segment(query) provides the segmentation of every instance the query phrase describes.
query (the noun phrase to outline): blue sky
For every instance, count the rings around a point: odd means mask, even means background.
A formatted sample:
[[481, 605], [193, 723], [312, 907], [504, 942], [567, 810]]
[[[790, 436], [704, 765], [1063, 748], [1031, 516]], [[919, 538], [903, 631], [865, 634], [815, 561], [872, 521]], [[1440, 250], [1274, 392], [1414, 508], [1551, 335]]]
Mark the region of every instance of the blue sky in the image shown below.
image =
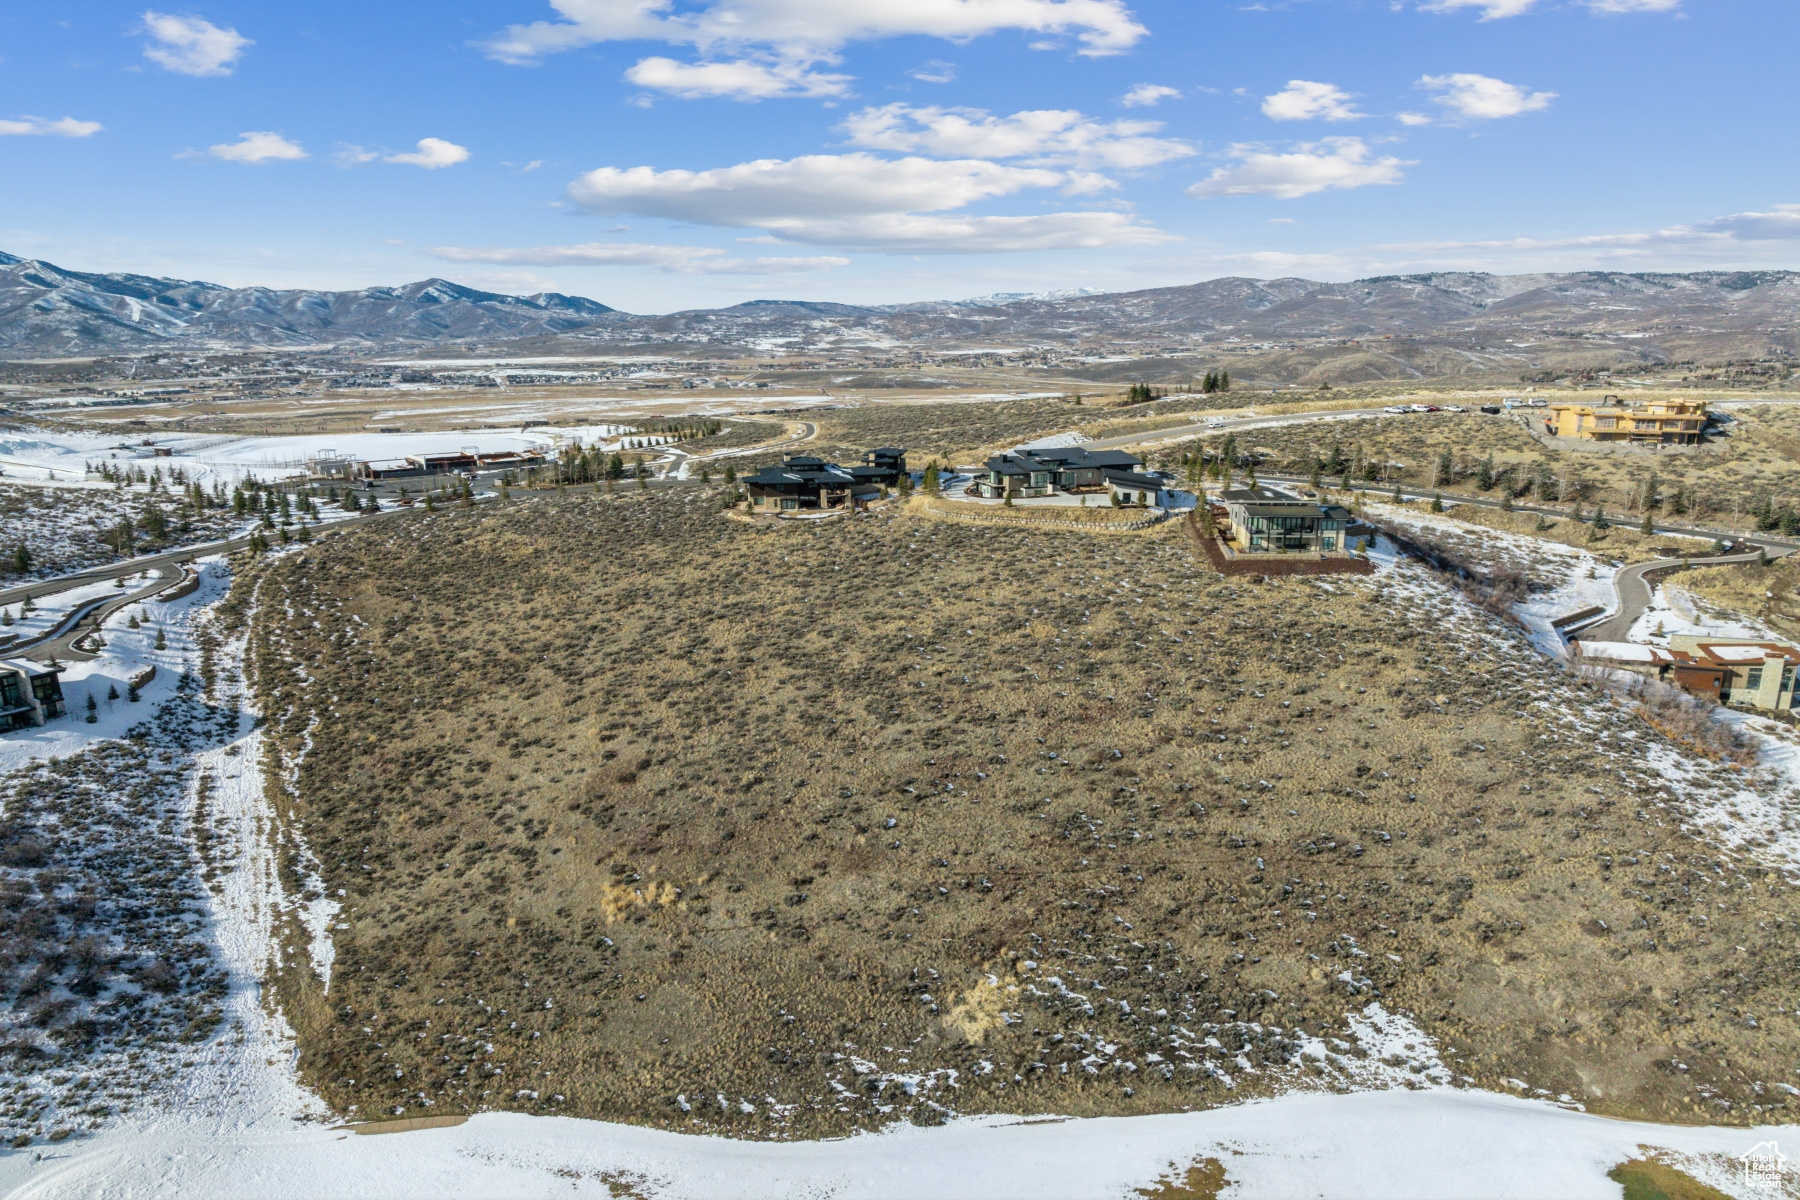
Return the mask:
[[501, 291], [572, 291], [639, 313], [777, 297], [873, 303], [1079, 287], [1121, 290], [1236, 275], [1338, 279], [1429, 270], [1670, 270], [1800, 266], [1800, 164], [1793, 152], [1800, 96], [1780, 58], [1800, 42], [1800, 6], [1785, 0], [394, 0], [276, 5], [223, 0], [169, 8], [88, 0], [16, 0], [0, 9], [0, 249], [87, 270], [133, 270], [242, 285], [356, 287], [440, 276]]

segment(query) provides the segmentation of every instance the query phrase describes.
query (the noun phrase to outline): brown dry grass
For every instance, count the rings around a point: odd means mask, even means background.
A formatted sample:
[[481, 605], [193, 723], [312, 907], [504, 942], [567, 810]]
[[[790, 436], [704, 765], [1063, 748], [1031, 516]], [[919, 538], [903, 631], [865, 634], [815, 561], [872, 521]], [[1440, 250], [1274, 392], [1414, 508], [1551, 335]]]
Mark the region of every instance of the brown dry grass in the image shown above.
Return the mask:
[[[1351, 457], [1359, 444], [1367, 458], [1398, 465], [1387, 477], [1415, 488], [1434, 487], [1437, 461], [1443, 450], [1451, 451], [1457, 480], [1441, 489], [1447, 497], [1476, 492], [1475, 477], [1480, 461], [1491, 455], [1498, 473], [1511, 468], [1519, 482], [1546, 468], [1559, 485], [1560, 504], [1579, 503], [1587, 514], [1600, 504], [1614, 521], [1634, 526], [1643, 513], [1637, 503], [1646, 480], [1654, 474], [1663, 503], [1657, 510], [1658, 519], [1682, 520], [1670, 511], [1675, 488], [1691, 489], [1695, 506], [1685, 515], [1687, 522], [1740, 530], [1750, 528], [1749, 510], [1757, 494], [1768, 493], [1777, 505], [1800, 506], [1800, 461], [1790, 450], [1800, 439], [1800, 407], [1788, 403], [1735, 410], [1739, 419], [1730, 435], [1692, 452], [1653, 454], [1546, 449], [1510, 418], [1451, 414], [1415, 414], [1339, 422], [1315, 422], [1237, 433], [1239, 448], [1263, 455], [1265, 472], [1307, 474], [1315, 457], [1328, 458], [1334, 445]], [[1222, 435], [1209, 435], [1198, 443], [1215, 448]], [[1499, 486], [1485, 494], [1498, 498]]]
[[[1800, 1051], [1785, 1005], [1798, 905], [1790, 888], [1742, 860], [1717, 859], [1664, 812], [1676, 798], [1613, 727], [1642, 729], [1448, 592], [1350, 580], [1220, 584], [1178, 538], [1123, 539], [930, 522], [893, 512], [806, 527], [753, 527], [719, 518], [717, 495], [696, 490], [605, 499], [576, 493], [368, 526], [262, 568], [253, 651], [273, 751], [288, 764], [310, 736], [289, 812], [344, 901], [329, 992], [303, 965], [283, 969], [277, 991], [300, 1040], [302, 1074], [340, 1111], [366, 1117], [507, 1108], [761, 1135], [821, 1134], [956, 1111], [1119, 1113], [1181, 1110], [1292, 1086], [1297, 1034], [1343, 1035], [1345, 1013], [1373, 999], [1417, 1016], [1463, 1073], [1490, 1087], [1513, 1076], [1611, 1112], [1683, 1120], [1747, 1120], [1789, 1103], [1774, 1087]], [[1237, 1077], [1231, 1091], [1198, 1064], [1215, 1060]]]
[[1800, 637], [1800, 561], [1784, 558], [1772, 560], [1768, 566], [1753, 564], [1714, 567], [1701, 571], [1686, 572], [1670, 580], [1670, 584], [1690, 594], [1710, 609], [1749, 616], [1790, 637]]
[[922, 513], [969, 521], [1013, 521], [1051, 525], [1083, 525], [1100, 530], [1130, 526], [1146, 519], [1150, 514], [1141, 508], [1113, 507], [1106, 496], [1095, 496], [1089, 506], [1069, 505], [1017, 505], [988, 504], [939, 498], [916, 498], [912, 505]]

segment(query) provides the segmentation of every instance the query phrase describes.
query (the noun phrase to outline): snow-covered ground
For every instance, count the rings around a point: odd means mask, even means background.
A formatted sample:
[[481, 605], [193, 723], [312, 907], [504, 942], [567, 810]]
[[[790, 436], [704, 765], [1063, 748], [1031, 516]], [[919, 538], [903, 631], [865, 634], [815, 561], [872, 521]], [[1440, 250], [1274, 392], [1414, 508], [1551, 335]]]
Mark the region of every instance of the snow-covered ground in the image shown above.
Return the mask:
[[1181, 1179], [1196, 1160], [1219, 1159], [1237, 1197], [1502, 1197], [1616, 1200], [1621, 1191], [1606, 1170], [1652, 1150], [1735, 1196], [1760, 1196], [1737, 1180], [1735, 1159], [1764, 1139], [1800, 1140], [1800, 1126], [1757, 1130], [1669, 1127], [1591, 1117], [1546, 1103], [1486, 1093], [1430, 1089], [1289, 1097], [1189, 1114], [1086, 1120], [977, 1118], [930, 1130], [903, 1125], [875, 1135], [806, 1143], [742, 1142], [565, 1118], [483, 1113], [462, 1126], [371, 1137], [283, 1118], [259, 1097], [237, 1100], [238, 1113], [157, 1122], [60, 1147], [41, 1163], [19, 1154], [0, 1161], [0, 1183], [12, 1197], [263, 1196], [402, 1197], [663, 1197], [754, 1198], [1129, 1197], [1163, 1179]]
[[[557, 438], [586, 445], [615, 444], [626, 428], [615, 423], [558, 427], [535, 427], [527, 431], [473, 430], [445, 432], [330, 434], [278, 437], [223, 437], [215, 435], [17, 432], [0, 434], [0, 469], [8, 479], [23, 482], [82, 480], [87, 463], [103, 460], [133, 461], [144, 467], [183, 468], [190, 479], [209, 485], [218, 478], [230, 485], [249, 476], [271, 483], [304, 472], [306, 460], [330, 454], [355, 460], [391, 459], [412, 455], [451, 453], [472, 449], [482, 454], [549, 448]], [[168, 457], [153, 457], [152, 446], [170, 450]]]
[[1632, 627], [1628, 636], [1628, 641], [1667, 647], [1672, 636], [1687, 634], [1784, 642], [1790, 640], [1755, 620], [1735, 614], [1728, 616], [1710, 611], [1686, 590], [1672, 583], [1663, 583], [1654, 588], [1649, 606]]
[[[172, 696], [184, 662], [194, 660], [193, 623], [198, 614], [223, 597], [230, 579], [223, 558], [210, 558], [196, 563], [202, 579], [196, 592], [167, 603], [151, 599], [127, 605], [108, 618], [101, 631], [106, 644], [103, 654], [91, 661], [66, 661], [60, 680], [68, 715], [44, 725], [0, 736], [0, 775], [32, 761], [75, 754], [102, 740], [120, 737], [133, 725], [146, 720], [157, 706]], [[109, 581], [45, 598], [47, 602], [78, 594], [101, 598], [120, 594]], [[141, 689], [138, 703], [127, 700], [130, 680], [155, 664], [157, 677]], [[87, 699], [94, 697], [96, 721], [87, 722]], [[165, 633], [165, 648], [157, 651], [154, 642], [159, 629]], [[130, 619], [141, 614], [140, 629], [129, 628]], [[147, 573], [130, 579], [148, 580]]]
[[93, 601], [113, 598], [148, 584], [153, 577], [147, 571], [123, 575], [124, 588], [111, 581], [89, 584], [38, 597], [33, 601], [34, 609], [27, 613], [22, 603], [0, 606], [0, 610], [13, 618], [11, 625], [0, 625], [0, 635], [14, 634], [19, 644], [30, 641], [53, 629], [76, 609]]
[[1366, 512], [1379, 520], [1433, 535], [1478, 536], [1485, 545], [1511, 559], [1531, 563], [1535, 574], [1549, 577], [1557, 586], [1534, 594], [1514, 608], [1535, 647], [1552, 657], [1566, 658], [1565, 642], [1551, 621], [1591, 607], [1614, 608], [1619, 602], [1614, 582], [1619, 566], [1614, 561], [1559, 543], [1455, 521], [1453, 508], [1445, 514], [1424, 513], [1387, 504], [1366, 503]]

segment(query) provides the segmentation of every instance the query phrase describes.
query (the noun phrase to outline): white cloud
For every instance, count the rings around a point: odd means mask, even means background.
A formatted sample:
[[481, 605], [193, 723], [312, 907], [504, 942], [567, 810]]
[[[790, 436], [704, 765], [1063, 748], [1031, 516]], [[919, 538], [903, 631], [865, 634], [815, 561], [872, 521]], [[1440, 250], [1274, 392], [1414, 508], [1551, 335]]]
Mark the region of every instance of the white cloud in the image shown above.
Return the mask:
[[945, 84], [955, 81], [957, 74], [955, 64], [942, 60], [932, 60], [909, 72], [911, 77], [927, 83]]
[[1133, 88], [1121, 98], [1120, 103], [1126, 107], [1145, 107], [1154, 106], [1164, 99], [1178, 99], [1182, 96], [1178, 89], [1164, 85], [1144, 83]]
[[[1481, 9], [1481, 20], [1503, 19], [1525, 14], [1538, 7], [1542, 0], [1428, 0], [1420, 5], [1421, 10], [1445, 12], [1468, 8]], [[1581, 0], [1585, 7], [1597, 14], [1619, 14], [1665, 12], [1672, 11], [1679, 7], [1681, 0]]]
[[1527, 13], [1538, 4], [1538, 0], [1431, 0], [1419, 6], [1426, 11], [1449, 11], [1467, 8], [1482, 9], [1481, 20], [1503, 19]]
[[670, 0], [550, 0], [562, 20], [511, 26], [485, 43], [488, 54], [504, 62], [530, 64], [545, 55], [605, 41], [650, 40], [697, 47], [704, 55], [719, 49], [753, 50], [793, 64], [833, 61], [837, 51], [850, 42], [904, 36], [930, 36], [960, 41], [1006, 30], [1077, 35], [1085, 55], [1121, 54], [1147, 34], [1121, 0], [855, 0], [703, 0], [691, 10], [672, 13]]
[[754, 161], [705, 171], [600, 168], [572, 182], [568, 198], [588, 212], [611, 215], [639, 215], [734, 228], [759, 228], [783, 241], [850, 248], [935, 253], [1145, 244], [1169, 239], [1164, 233], [1121, 213], [1058, 213], [1029, 216], [921, 216], [1035, 188], [1094, 189], [1094, 176], [971, 159], [937, 160], [914, 157], [889, 160], [862, 153]]
[[332, 160], [342, 167], [354, 166], [377, 160], [380, 156], [379, 152], [355, 144], [345, 144], [332, 153]]
[[1328, 83], [1291, 79], [1283, 90], [1263, 99], [1262, 112], [1272, 120], [1282, 121], [1321, 119], [1329, 121], [1361, 120], [1365, 115], [1354, 108], [1351, 95]]
[[1451, 109], [1459, 116], [1471, 119], [1497, 119], [1545, 109], [1557, 94], [1553, 92], [1528, 92], [1524, 87], [1477, 74], [1460, 73], [1440, 76], [1422, 76], [1417, 85], [1436, 93], [1434, 101]]
[[1396, 114], [1396, 118], [1404, 125], [1411, 127], [1425, 126], [1432, 124], [1432, 118], [1427, 114], [1407, 111]]
[[142, 16], [143, 30], [154, 42], [142, 51], [147, 58], [171, 71], [192, 76], [222, 76], [231, 74], [234, 65], [253, 41], [240, 35], [234, 28], [221, 28], [198, 16], [177, 16], [147, 10]]
[[439, 247], [430, 252], [437, 257], [454, 262], [537, 266], [647, 266], [669, 273], [696, 274], [788, 274], [821, 270], [847, 265], [851, 260], [838, 256], [807, 256], [736, 258], [717, 248], [629, 243], [589, 243], [561, 246], [474, 249], [457, 247]]
[[1426, 257], [1403, 264], [1414, 265], [1421, 261], [1462, 265], [1473, 261], [1484, 264], [1526, 261], [1559, 269], [1590, 269], [1597, 261], [1625, 261], [1641, 268], [1651, 263], [1742, 262], [1750, 249], [1759, 257], [1768, 254], [1765, 243], [1800, 242], [1800, 204], [1781, 204], [1763, 212], [1752, 211], [1728, 215], [1698, 224], [1680, 224], [1653, 231], [1599, 234], [1547, 239], [1523, 237], [1504, 239], [1418, 242], [1373, 246], [1369, 250], [1391, 256], [1398, 253]]
[[416, 151], [385, 156], [385, 161], [390, 163], [414, 165], [427, 169], [438, 169], [448, 167], [469, 160], [470, 152], [467, 148], [436, 137], [426, 137], [417, 142]]
[[1124, 214], [1107, 212], [1064, 212], [1027, 216], [922, 215], [911, 212], [842, 219], [796, 219], [765, 223], [786, 241], [879, 252], [926, 254], [985, 253], [1163, 244], [1180, 239]]
[[303, 160], [308, 156], [300, 145], [272, 132], [258, 132], [248, 131], [241, 134], [238, 142], [212, 145], [207, 152], [214, 157], [228, 161], [256, 164], [271, 161]]
[[1142, 168], [1196, 153], [1193, 147], [1181, 140], [1147, 136], [1163, 129], [1160, 122], [1133, 120], [1100, 122], [1073, 110], [1029, 110], [998, 118], [980, 109], [911, 106], [897, 103], [864, 109], [848, 117], [843, 126], [852, 145], [904, 153], [923, 153], [949, 157], [1019, 159], [1030, 165], [1074, 165], [1125, 169]]
[[1413, 163], [1393, 157], [1370, 159], [1370, 151], [1360, 138], [1340, 137], [1297, 146], [1293, 152], [1280, 154], [1252, 145], [1233, 146], [1232, 153], [1240, 160], [1234, 165], [1216, 169], [1209, 178], [1188, 187], [1187, 194], [1200, 198], [1240, 195], [1263, 195], [1281, 199], [1294, 199], [1322, 191], [1399, 183], [1403, 177], [1401, 168]]
[[32, 116], [24, 116], [15, 120], [0, 119], [0, 136], [52, 136], [68, 138], [85, 138], [101, 131], [103, 127], [99, 122], [83, 121], [68, 117], [55, 120]]
[[632, 83], [684, 98], [727, 97], [746, 101], [780, 97], [823, 97], [847, 95], [850, 76], [816, 73], [799, 63], [762, 63], [750, 61], [705, 62], [687, 65], [665, 57], [645, 58], [626, 71], [625, 78]]
[[645, 215], [717, 225], [744, 226], [797, 217], [830, 217], [948, 209], [1034, 187], [1054, 187], [1064, 182], [1062, 173], [975, 160], [939, 161], [917, 158], [889, 160], [854, 152], [846, 155], [810, 155], [787, 160], [763, 159], [705, 171], [601, 168], [579, 177], [569, 188], [570, 199], [587, 211], [611, 215]]

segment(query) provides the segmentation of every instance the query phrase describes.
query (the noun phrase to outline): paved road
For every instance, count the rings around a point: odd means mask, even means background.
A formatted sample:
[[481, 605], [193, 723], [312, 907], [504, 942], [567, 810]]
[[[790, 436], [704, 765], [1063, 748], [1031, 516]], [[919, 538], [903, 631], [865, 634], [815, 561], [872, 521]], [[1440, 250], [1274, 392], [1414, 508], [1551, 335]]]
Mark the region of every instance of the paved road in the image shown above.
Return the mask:
[[[1753, 546], [1767, 547], [1772, 557], [1800, 550], [1800, 541], [1761, 533], [1749, 534], [1739, 531], [1658, 521], [1653, 524], [1653, 532], [1702, 538], [1717, 541], [1743, 541]], [[1399, 489], [1404, 499], [1428, 499], [1441, 493], [1446, 504], [1468, 504], [1482, 507], [1503, 508], [1501, 499], [1455, 493], [1442, 493], [1441, 489], [1428, 489], [1403, 486]], [[1514, 502], [1511, 511], [1542, 515], [1558, 519], [1572, 519], [1572, 510], [1554, 505]], [[1353, 482], [1351, 490], [1379, 496], [1391, 496], [1395, 490], [1392, 484]], [[1262, 481], [1305, 485], [1309, 480], [1301, 476], [1262, 475]]]
[[[1082, 443], [1080, 448], [1089, 450], [1118, 449], [1153, 441], [1231, 432], [1237, 430], [1277, 424], [1320, 419], [1374, 417], [1384, 415], [1384, 407], [1377, 408], [1316, 410], [1231, 418], [1209, 418], [1205, 421]], [[1451, 413], [1427, 414], [1413, 413], [1408, 415], [1418, 418], [1433, 416], [1461, 417], [1466, 415]], [[1489, 418], [1487, 414], [1471, 413], [1466, 416]]]
[[[1761, 534], [1748, 537], [1739, 532], [1660, 522], [1653, 524], [1654, 532], [1702, 537], [1720, 541], [1745, 541], [1757, 548], [1749, 553], [1711, 558], [1666, 558], [1622, 568], [1614, 578], [1618, 603], [1612, 614], [1599, 623], [1580, 630], [1591, 641], [1622, 641], [1650, 603], [1653, 589], [1643, 576], [1659, 568], [1688, 564], [1697, 567], [1759, 561], [1765, 549], [1771, 559], [1800, 551], [1800, 542]], [[1512, 510], [1571, 520], [1572, 514], [1567, 510], [1545, 505], [1515, 504]], [[1457, 495], [1446, 497], [1447, 502], [1499, 508], [1501, 500]], [[1391, 496], [1393, 489], [1373, 484], [1354, 484], [1351, 489]], [[1422, 499], [1438, 494], [1433, 490], [1400, 488], [1403, 498]], [[1264, 476], [1269, 482], [1304, 483], [1308, 481], [1295, 476]]]
[[[1660, 568], [1679, 566], [1685, 561], [1696, 567], [1760, 561], [1761, 556], [1759, 552], [1694, 560], [1666, 559], [1622, 568], [1615, 577], [1614, 582], [1620, 604], [1613, 614], [1600, 623], [1585, 627], [1579, 632], [1586, 641], [1627, 641], [1630, 630], [1648, 607], [1654, 590], [1644, 575]], [[1794, 551], [1785, 549], [1770, 549], [1771, 558]]]
[[38, 638], [9, 648], [4, 652], [41, 662], [60, 660], [88, 661], [99, 656], [76, 648], [74, 642], [99, 629], [110, 616], [129, 604], [145, 600], [175, 585], [182, 570], [172, 566], [156, 568], [157, 578], [152, 582], [130, 591], [84, 604], [68, 615], [55, 627]]
[[[0, 591], [0, 604], [16, 603], [28, 597], [35, 598], [60, 592], [86, 583], [97, 582], [152, 569], [172, 567], [199, 557], [228, 553], [247, 548], [251, 539], [247, 536], [180, 547], [155, 554], [136, 557]], [[370, 521], [383, 519], [408, 510], [396, 507], [365, 515], [337, 520], [313, 529], [315, 537]]]

